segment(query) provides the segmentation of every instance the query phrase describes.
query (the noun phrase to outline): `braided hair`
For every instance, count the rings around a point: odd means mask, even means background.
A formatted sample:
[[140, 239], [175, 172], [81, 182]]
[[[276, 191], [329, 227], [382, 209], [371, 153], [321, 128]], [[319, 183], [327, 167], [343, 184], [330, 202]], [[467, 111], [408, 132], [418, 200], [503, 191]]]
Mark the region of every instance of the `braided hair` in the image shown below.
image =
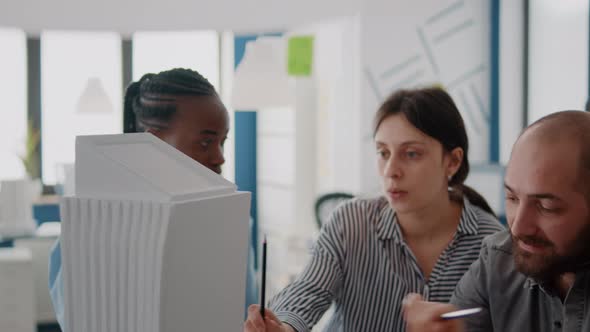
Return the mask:
[[148, 128], [161, 129], [165, 128], [177, 110], [176, 103], [178, 97], [191, 96], [217, 96], [215, 89], [207, 79], [197, 72], [189, 69], [180, 68], [176, 68], [167, 71], [163, 71], [157, 74], [145, 74], [139, 81], [131, 83], [126, 90], [124, 102], [124, 132], [128, 133], [144, 131]]

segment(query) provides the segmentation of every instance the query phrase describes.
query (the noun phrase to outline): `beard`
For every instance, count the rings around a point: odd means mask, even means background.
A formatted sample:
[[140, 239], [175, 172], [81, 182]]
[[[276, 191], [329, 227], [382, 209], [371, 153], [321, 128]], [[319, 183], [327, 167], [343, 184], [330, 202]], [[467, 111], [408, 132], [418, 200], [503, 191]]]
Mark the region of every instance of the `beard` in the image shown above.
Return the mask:
[[[544, 237], [540, 236], [516, 236], [512, 234], [512, 249], [516, 270], [540, 282], [550, 281], [561, 274], [590, 268], [590, 222], [578, 233], [578, 237], [568, 246], [569, 250], [564, 254], [557, 253], [555, 246], [551, 241]], [[526, 244], [544, 248], [544, 254], [531, 253], [522, 249], [518, 244], [519, 240]]]

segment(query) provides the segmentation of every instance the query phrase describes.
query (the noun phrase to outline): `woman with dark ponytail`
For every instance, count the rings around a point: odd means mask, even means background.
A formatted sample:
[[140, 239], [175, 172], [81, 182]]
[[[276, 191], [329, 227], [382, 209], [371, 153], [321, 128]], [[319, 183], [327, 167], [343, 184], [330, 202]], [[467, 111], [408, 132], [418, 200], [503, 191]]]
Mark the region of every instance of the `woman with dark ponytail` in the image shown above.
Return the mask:
[[371, 199], [355, 199], [338, 207], [323, 229], [316, 244], [312, 258], [301, 276], [274, 298], [263, 320], [257, 305], [250, 306], [244, 331], [309, 331], [332, 303], [335, 312], [326, 329], [332, 331], [405, 331], [401, 302], [408, 293], [420, 293], [428, 301], [448, 302], [458, 281], [478, 256], [483, 238], [503, 229], [484, 198], [464, 183], [469, 171], [467, 136], [462, 118], [454, 102], [444, 90], [436, 88], [397, 91], [382, 104], [375, 115], [374, 130], [375, 149], [378, 156], [378, 170], [382, 181], [383, 196]]
[[[464, 184], [470, 169], [468, 158], [469, 143], [463, 120], [458, 109], [450, 96], [443, 90], [439, 88], [430, 88], [414, 90], [400, 90], [389, 97], [378, 110], [374, 122], [374, 136], [377, 135], [380, 125], [390, 117], [398, 115], [402, 117], [416, 129], [440, 144], [442, 148], [442, 157], [451, 157], [458, 165], [458, 170], [448, 170], [447, 185], [449, 189], [449, 196], [452, 201], [462, 204], [464, 196], [471, 203], [496, 217], [486, 200], [473, 189]], [[379, 152], [380, 157], [384, 156]]]
[[[219, 174], [224, 161], [223, 148], [229, 129], [229, 118], [228, 113], [212, 85], [198, 72], [188, 69], [177, 68], [155, 74], [146, 74], [139, 81], [131, 83], [127, 88], [124, 99], [124, 133], [149, 132], [163, 140], [206, 167]], [[61, 274], [61, 255], [59, 241], [52, 251], [50, 258], [50, 267], [49, 286], [56, 316], [63, 328], [63, 280]], [[257, 299], [257, 289], [253, 262], [254, 254], [251, 246], [248, 261], [248, 271], [244, 271], [246, 278], [246, 304], [256, 303]]]

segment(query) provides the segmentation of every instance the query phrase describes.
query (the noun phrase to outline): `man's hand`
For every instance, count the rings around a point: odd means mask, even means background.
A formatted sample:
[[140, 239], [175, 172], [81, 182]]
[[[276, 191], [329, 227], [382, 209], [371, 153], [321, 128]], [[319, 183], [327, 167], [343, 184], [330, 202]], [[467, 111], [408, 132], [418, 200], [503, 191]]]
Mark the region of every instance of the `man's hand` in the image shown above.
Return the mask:
[[417, 294], [409, 294], [403, 301], [403, 311], [407, 332], [421, 332], [425, 331], [434, 332], [463, 332], [462, 320], [458, 319], [444, 320], [439, 316], [442, 314], [456, 310], [456, 309], [453, 305], [441, 303], [423, 301], [422, 297]]

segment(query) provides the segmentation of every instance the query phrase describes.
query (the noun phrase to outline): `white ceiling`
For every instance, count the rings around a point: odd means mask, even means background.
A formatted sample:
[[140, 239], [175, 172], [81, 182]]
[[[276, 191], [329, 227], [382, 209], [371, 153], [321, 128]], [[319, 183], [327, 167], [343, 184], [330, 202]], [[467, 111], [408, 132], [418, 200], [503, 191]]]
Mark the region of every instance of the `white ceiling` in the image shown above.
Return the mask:
[[315, 22], [322, 19], [357, 14], [362, 0], [177, 0], [101, 0], [97, 1], [85, 0], [0, 0], [0, 26], [20, 28], [31, 34], [36, 34], [45, 29], [110, 30], [126, 34], [141, 30], [183, 30], [200, 29], [231, 30], [243, 32], [255, 32], [287, 29], [293, 26]]

